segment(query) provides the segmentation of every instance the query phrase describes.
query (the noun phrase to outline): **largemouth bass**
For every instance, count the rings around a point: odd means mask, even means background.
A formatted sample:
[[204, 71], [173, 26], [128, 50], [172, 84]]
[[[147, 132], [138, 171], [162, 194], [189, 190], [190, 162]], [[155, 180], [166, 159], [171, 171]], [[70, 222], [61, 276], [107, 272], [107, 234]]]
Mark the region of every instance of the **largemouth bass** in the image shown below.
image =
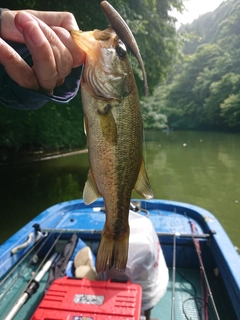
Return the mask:
[[128, 221], [129, 208], [132, 190], [135, 189], [139, 194], [147, 199], [152, 199], [153, 193], [147, 175], [144, 162], [142, 146], [143, 128], [138, 93], [132, 70], [127, 57], [126, 47], [112, 28], [101, 31], [97, 30], [87, 32], [71, 31], [72, 37], [86, 54], [86, 58], [81, 86], [82, 101], [84, 112], [84, 117], [89, 153], [90, 168], [83, 192], [83, 198], [86, 205], [95, 201], [101, 195], [104, 199], [106, 214], [106, 219], [97, 255], [96, 269], [98, 273], [103, 272], [108, 264], [109, 268], [113, 266], [120, 271], [125, 271], [128, 255], [129, 226]]

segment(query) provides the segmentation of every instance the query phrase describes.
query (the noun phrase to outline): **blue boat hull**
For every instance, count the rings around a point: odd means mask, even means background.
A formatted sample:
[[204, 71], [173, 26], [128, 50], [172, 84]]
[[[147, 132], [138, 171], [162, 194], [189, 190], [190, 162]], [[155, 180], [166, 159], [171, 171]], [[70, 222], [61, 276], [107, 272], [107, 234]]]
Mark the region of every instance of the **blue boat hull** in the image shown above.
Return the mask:
[[[157, 232], [168, 267], [172, 269], [173, 259], [173, 239], [176, 239], [176, 268], [199, 269], [199, 259], [195, 249], [191, 225], [194, 223], [194, 234], [199, 241], [203, 260], [206, 270], [214, 270], [219, 273], [222, 282], [228, 297], [236, 319], [240, 319], [239, 311], [240, 309], [240, 259], [237, 252], [223, 228], [216, 218], [209, 212], [201, 208], [189, 204], [171, 201], [157, 200], [143, 201], [139, 200], [134, 200], [135, 205], [141, 207], [141, 214], [148, 216]], [[67, 239], [74, 231], [85, 242], [91, 241], [93, 253], [97, 253], [96, 252], [105, 220], [104, 205], [103, 200], [99, 199], [91, 205], [87, 206], [80, 200], [74, 200], [58, 204], [46, 210], [36, 217], [4, 243], [0, 248], [0, 279], [3, 279], [14, 266], [27, 254], [33, 243], [13, 255], [11, 252], [13, 248], [25, 242], [28, 234], [34, 230], [33, 225], [38, 223], [42, 230], [51, 234], [53, 238], [58, 234]]]

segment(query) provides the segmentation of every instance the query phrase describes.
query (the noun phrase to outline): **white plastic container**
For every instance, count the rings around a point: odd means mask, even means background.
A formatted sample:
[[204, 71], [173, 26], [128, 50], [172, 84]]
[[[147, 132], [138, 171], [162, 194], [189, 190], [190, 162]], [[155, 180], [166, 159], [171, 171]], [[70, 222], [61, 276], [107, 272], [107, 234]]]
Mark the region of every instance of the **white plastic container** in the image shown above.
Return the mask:
[[140, 284], [142, 287], [142, 311], [150, 309], [162, 298], [166, 291], [169, 279], [169, 275], [168, 270], [158, 238], [154, 228], [150, 220], [143, 216], [132, 211], [129, 211], [129, 220], [130, 230], [128, 259], [125, 272], [120, 272], [113, 268], [104, 272], [102, 276], [103, 280], [111, 279], [124, 280], [129, 280], [134, 283]]

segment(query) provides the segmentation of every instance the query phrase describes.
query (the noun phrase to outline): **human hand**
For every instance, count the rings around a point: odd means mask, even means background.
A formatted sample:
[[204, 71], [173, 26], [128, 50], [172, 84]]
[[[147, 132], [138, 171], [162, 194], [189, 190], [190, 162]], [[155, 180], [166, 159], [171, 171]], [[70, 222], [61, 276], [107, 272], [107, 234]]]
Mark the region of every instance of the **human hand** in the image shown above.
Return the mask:
[[[68, 31], [79, 29], [73, 14], [66, 12], [45, 12], [29, 10], [23, 11], [12, 11], [8, 10], [2, 12], [1, 25], [0, 52], [0, 63], [4, 66], [6, 71], [13, 80], [21, 86], [27, 88], [42, 91], [51, 95], [54, 88], [62, 84], [65, 78], [70, 72], [72, 68], [82, 65], [85, 59], [85, 54], [76, 45]], [[3, 39], [24, 43], [26, 44], [32, 56], [33, 64], [32, 68], [23, 60], [13, 48], [6, 43]]]

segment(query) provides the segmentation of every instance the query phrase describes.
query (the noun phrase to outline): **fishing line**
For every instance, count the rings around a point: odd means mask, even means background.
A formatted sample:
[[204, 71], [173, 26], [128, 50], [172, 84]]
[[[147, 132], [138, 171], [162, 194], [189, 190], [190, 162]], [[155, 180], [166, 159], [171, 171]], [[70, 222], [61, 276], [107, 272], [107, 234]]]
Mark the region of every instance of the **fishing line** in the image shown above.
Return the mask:
[[[0, 283], [0, 285], [1, 287], [4, 283], [16, 269], [24, 260], [25, 259], [26, 259], [35, 248], [38, 243], [39, 242], [44, 238], [40, 238], [26, 253], [18, 262], [10, 272], [4, 277]], [[1, 302], [1, 297], [0, 300]]]
[[[43, 239], [44, 238], [40, 238], [27, 252], [22, 258], [14, 267], [8, 275], [1, 281], [0, 286], [2, 285], [19, 266], [30, 254], [35, 248]], [[32, 259], [30, 259], [25, 267], [20, 270], [19, 269], [18, 275], [12, 282], [10, 286], [8, 288], [0, 298], [0, 301], [4, 300], [3, 299], [7, 294], [10, 290], [15, 284], [29, 266], [32, 261]], [[44, 246], [49, 239], [50, 237], [53, 233], [53, 231], [51, 231], [48, 235], [44, 237], [45, 239], [41, 245], [39, 247], [34, 256], [36, 256]], [[47, 258], [45, 256], [45, 258], [43, 261]], [[38, 267], [37, 271], [39, 269]]]
[[[190, 284], [194, 292], [194, 294], [193, 294], [183, 286], [182, 282], [181, 285], [183, 287], [184, 291], [188, 293], [191, 297], [190, 297], [186, 299], [182, 302], [182, 310], [187, 320], [191, 320], [192, 319], [191, 315], [190, 317], [188, 317], [187, 312], [185, 309], [185, 305], [187, 302], [188, 301], [193, 300], [195, 303], [197, 310], [199, 318], [200, 320], [201, 318], [201, 314], [202, 314], [201, 310], [203, 307], [203, 302], [201, 297], [200, 299], [197, 295], [197, 289], [195, 285], [184, 275], [179, 271], [178, 272], [178, 273], [184, 280]], [[199, 301], [201, 301], [202, 306], [199, 306], [198, 300]]]
[[[13, 273], [19, 266], [30, 254], [35, 248], [43, 239], [44, 238], [40, 238], [27, 252], [14, 267], [10, 272], [10, 273], [6, 275], [0, 283], [0, 286], [4, 284], [4, 283]], [[8, 288], [0, 298], [0, 301], [4, 300], [3, 299], [10, 290], [22, 275], [24, 272], [28, 267], [32, 261], [32, 259], [30, 259], [26, 266], [20, 270], [17, 277], [13, 280], [11, 284]], [[45, 237], [45, 241], [43, 241], [43, 242], [36, 252], [35, 255], [39, 254], [38, 253], [45, 244], [48, 239], [49, 239], [50, 235], [49, 233], [49, 236]]]
[[194, 293], [192, 293], [181, 283], [182, 288], [183, 286], [184, 291], [188, 293], [190, 295], [192, 296], [190, 297], [197, 297], [197, 289], [195, 285], [184, 275], [179, 271], [178, 270], [178, 274], [182, 277], [181, 278], [191, 285], [192, 289], [193, 289]]
[[[36, 257], [45, 244], [50, 237], [51, 234], [49, 234], [47, 233], [45, 237], [44, 235], [45, 240], [39, 247], [35, 253], [34, 257], [35, 255]], [[33, 259], [34, 258], [30, 259], [26, 266], [22, 271], [23, 271], [27, 268], [28, 268], [30, 264], [33, 260]], [[42, 239], [44, 238], [39, 238]], [[19, 274], [19, 276], [18, 279], [20, 276]]]
[[172, 297], [171, 314], [171, 320], [174, 320], [175, 314], [175, 285], [176, 267], [176, 232], [174, 232], [173, 243], [173, 259], [172, 276]]
[[[143, 109], [142, 111], [140, 96], [139, 98], [139, 102], [141, 114], [142, 120], [143, 131], [142, 136], [143, 142], [142, 140], [143, 150], [143, 157], [145, 164], [146, 169], [147, 167], [147, 154], [146, 139], [144, 127], [144, 123], [142, 113]], [[128, 50], [128, 56], [130, 65], [132, 66], [132, 53], [131, 51], [129, 52]], [[142, 211], [148, 212], [147, 209], [147, 205], [146, 201], [142, 202], [143, 205], [144, 203], [144, 208], [141, 208]]]
[[[43, 239], [44, 238], [39, 238], [34, 244], [18, 262], [8, 274], [4, 277], [0, 283], [0, 286], [4, 284], [4, 283], [11, 275], [19, 266], [31, 253], [35, 248]], [[26, 266], [20, 271], [22, 273], [17, 275], [19, 276], [16, 278], [14, 284], [17, 281], [23, 272], [29, 265], [31, 263], [32, 259], [30, 259], [30, 260]], [[36, 255], [46, 242], [48, 238], [47, 237], [40, 247], [36, 252], [35, 255]], [[1, 302], [1, 298], [0, 300]]]
[[24, 293], [19, 297], [10, 311], [5, 318], [5, 320], [11, 320], [15, 317], [22, 307], [30, 298], [37, 290], [42, 279], [48, 271], [52, 264], [55, 260], [58, 254], [55, 252], [50, 258], [43, 266], [41, 270], [34, 278], [26, 289]]
[[[203, 320], [202, 315], [202, 313], [204, 309], [204, 302], [206, 302], [202, 300], [202, 298], [197, 295], [198, 291], [197, 288], [192, 281], [189, 280], [185, 274], [186, 272], [183, 273], [180, 268], [180, 270], [176, 270], [176, 273], [184, 280], [188, 283], [190, 284], [191, 288], [187, 288], [183, 282], [181, 280], [180, 284], [183, 289], [186, 293], [190, 295], [191, 296], [182, 301], [182, 311], [184, 315], [187, 320], [193, 320], [193, 314], [192, 312], [196, 306], [196, 311], [196, 312], [198, 316], [197, 319], [201, 319]], [[186, 251], [184, 246], [180, 251], [178, 257], [181, 259], [188, 260], [188, 255], [186, 255]], [[189, 305], [186, 306], [187, 302], [190, 302], [188, 301], [192, 301], [195, 303], [194, 306], [191, 303], [190, 307]], [[209, 306], [212, 313], [212, 308], [208, 305], [208, 308]], [[184, 257], [181, 258], [182, 254]], [[195, 316], [194, 319], [196, 319]]]
[[[179, 270], [176, 269], [176, 274], [179, 274], [181, 278], [191, 285], [191, 288], [187, 288], [182, 282], [180, 284], [184, 291], [190, 295], [191, 296], [182, 301], [182, 311], [184, 315], [187, 320], [193, 320], [193, 315], [191, 311], [193, 310], [193, 307], [186, 305], [188, 301], [192, 301], [191, 300], [195, 302], [196, 310], [198, 317], [198, 319], [206, 320], [204, 313], [204, 310], [206, 313], [206, 308], [203, 307], [206, 305], [210, 312], [209, 315], [209, 319], [211, 319], [213, 314], [213, 307], [207, 302], [197, 295], [198, 290], [197, 289], [193, 282], [189, 280], [185, 274]], [[178, 258], [181, 260], [183, 259], [187, 261], [188, 257], [186, 254], [185, 247], [183, 247], [179, 252], [179, 253], [176, 257], [176, 262]], [[183, 258], [179, 257], [183, 255]], [[177, 234], [178, 237], [181, 236]], [[196, 237], [196, 235], [193, 236]], [[207, 236], [210, 237], [210, 235]]]
[[[187, 315], [187, 312], [189, 312], [189, 310], [186, 311], [185, 305], [188, 301], [193, 300], [195, 302], [198, 313], [199, 319], [204, 319], [201, 316], [202, 311], [204, 311], [204, 306], [205, 302], [202, 298], [195, 296], [197, 297], [192, 297], [185, 299], [182, 303], [182, 310], [186, 319], [188, 320], [192, 320], [192, 315], [190, 316]], [[198, 300], [201, 304], [201, 306], [199, 306]]]
[[36, 273], [37, 274], [39, 270], [40, 269], [41, 269], [45, 262], [48, 257], [49, 257], [50, 253], [58, 241], [63, 232], [63, 231], [59, 233], [59, 234], [50, 248], [44, 258], [41, 262], [36, 270], [32, 276], [24, 289], [21, 293], [20, 296], [22, 296], [24, 292], [25, 292], [29, 285], [32, 281], [34, 278]]
[[[145, 164], [146, 170], [147, 171], [148, 171], [147, 168], [147, 152], [145, 131], [143, 127], [143, 156]], [[142, 211], [146, 212], [147, 216], [146, 214], [147, 219], [149, 216], [149, 211], [147, 209], [147, 201], [142, 202], [144, 201], [141, 202], [144, 203], [144, 208], [141, 208]], [[140, 106], [141, 108], [141, 103]], [[139, 102], [140, 104], [140, 101]]]

